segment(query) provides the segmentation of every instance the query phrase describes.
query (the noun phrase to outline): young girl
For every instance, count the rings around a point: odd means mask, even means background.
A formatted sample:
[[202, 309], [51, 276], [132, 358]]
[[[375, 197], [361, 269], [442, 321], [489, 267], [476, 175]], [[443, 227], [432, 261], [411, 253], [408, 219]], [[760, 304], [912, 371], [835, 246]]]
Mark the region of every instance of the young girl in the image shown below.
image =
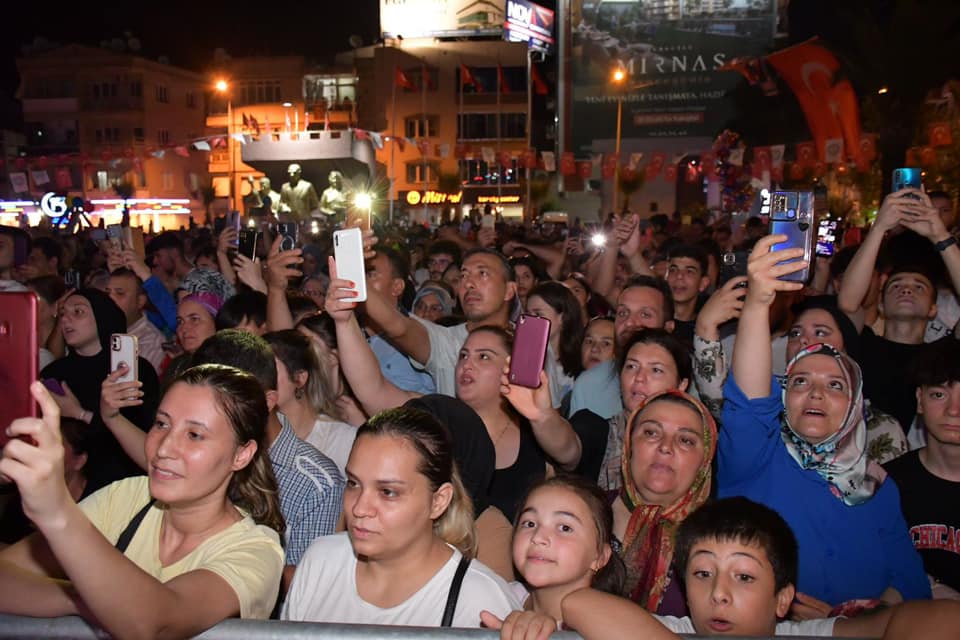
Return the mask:
[[[588, 587], [619, 595], [626, 577], [624, 565], [612, 548], [613, 533], [613, 512], [603, 492], [594, 484], [574, 475], [557, 475], [533, 485], [517, 515], [513, 543], [513, 562], [525, 584], [513, 583], [524, 602], [524, 611], [537, 613], [523, 617], [544, 628], [558, 629], [562, 624], [561, 603], [566, 594]], [[486, 610], [481, 615], [485, 625], [491, 628], [500, 628], [501, 620]], [[519, 618], [521, 612], [513, 612], [504, 623], [511, 624]]]
[[[454, 613], [447, 626], [480, 627], [480, 610], [489, 609], [502, 616], [519, 606], [503, 580], [477, 561], [470, 562], [476, 547], [473, 509], [454, 464], [449, 431], [430, 414], [415, 409], [404, 408], [385, 411], [373, 417], [360, 428], [349, 458], [343, 511], [347, 532], [319, 538], [308, 549], [297, 568], [282, 614], [284, 620], [425, 626], [440, 626], [448, 603], [454, 602]], [[454, 586], [457, 573], [462, 574], [458, 595]]]

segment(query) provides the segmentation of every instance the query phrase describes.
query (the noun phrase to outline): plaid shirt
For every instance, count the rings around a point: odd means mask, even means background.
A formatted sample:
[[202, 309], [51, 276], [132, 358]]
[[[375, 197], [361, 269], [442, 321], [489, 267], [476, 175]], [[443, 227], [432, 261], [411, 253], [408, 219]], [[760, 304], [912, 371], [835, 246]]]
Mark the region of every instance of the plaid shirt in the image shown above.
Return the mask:
[[334, 533], [342, 507], [345, 478], [335, 463], [312, 446], [296, 437], [289, 422], [282, 414], [278, 414], [283, 429], [268, 450], [279, 489], [281, 509], [286, 523], [286, 540], [285, 549], [287, 565], [296, 565], [312, 541], [317, 537]]

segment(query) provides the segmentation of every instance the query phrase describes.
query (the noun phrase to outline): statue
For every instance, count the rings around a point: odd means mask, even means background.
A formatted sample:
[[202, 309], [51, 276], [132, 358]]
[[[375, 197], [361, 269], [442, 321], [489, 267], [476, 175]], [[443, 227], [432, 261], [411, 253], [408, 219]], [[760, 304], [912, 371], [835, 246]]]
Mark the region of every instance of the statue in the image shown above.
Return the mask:
[[260, 216], [267, 216], [276, 217], [280, 209], [281, 194], [272, 189], [270, 178], [265, 176], [260, 179], [260, 186], [259, 190], [254, 189], [254, 178], [248, 175], [248, 180], [251, 186], [251, 193], [244, 199], [247, 204], [248, 211], [253, 215]]
[[336, 170], [332, 170], [328, 176], [328, 182], [329, 186], [325, 189], [322, 195], [320, 205], [320, 211], [334, 221], [341, 221], [345, 213], [347, 206], [347, 202], [346, 195], [343, 190], [343, 177], [342, 173]]
[[280, 211], [288, 214], [291, 219], [298, 222], [310, 217], [320, 204], [319, 198], [313, 184], [301, 178], [302, 172], [300, 165], [295, 163], [289, 165], [287, 171], [289, 179], [282, 187], [280, 197]]

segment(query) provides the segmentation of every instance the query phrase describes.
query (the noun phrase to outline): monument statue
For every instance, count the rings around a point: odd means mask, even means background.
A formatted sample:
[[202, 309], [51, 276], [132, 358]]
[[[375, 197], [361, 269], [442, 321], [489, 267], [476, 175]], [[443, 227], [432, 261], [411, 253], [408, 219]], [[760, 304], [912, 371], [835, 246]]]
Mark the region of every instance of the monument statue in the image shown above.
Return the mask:
[[302, 179], [302, 171], [299, 164], [293, 163], [287, 168], [288, 182], [282, 186], [280, 196], [280, 211], [287, 213], [291, 219], [298, 222], [308, 218], [319, 208], [320, 201], [314, 186], [309, 182]]
[[320, 211], [327, 216], [335, 221], [339, 221], [345, 214], [347, 206], [347, 202], [346, 195], [343, 189], [343, 177], [342, 173], [336, 170], [332, 170], [328, 176], [328, 182], [329, 186], [323, 191], [320, 203]]
[[251, 186], [251, 192], [245, 199], [248, 210], [251, 214], [259, 216], [270, 216], [275, 217], [280, 210], [281, 194], [273, 190], [270, 178], [265, 176], [260, 179], [260, 190], [254, 189], [254, 178], [249, 175], [248, 180]]

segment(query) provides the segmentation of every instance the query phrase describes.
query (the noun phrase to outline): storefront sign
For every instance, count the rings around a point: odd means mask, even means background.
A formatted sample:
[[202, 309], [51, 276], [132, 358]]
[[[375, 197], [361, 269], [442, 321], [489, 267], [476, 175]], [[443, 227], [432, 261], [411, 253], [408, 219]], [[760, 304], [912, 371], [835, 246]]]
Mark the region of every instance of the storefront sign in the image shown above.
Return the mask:
[[67, 205], [66, 198], [53, 192], [47, 192], [42, 197], [40, 203], [41, 211], [47, 216], [51, 218], [59, 218], [67, 212]]
[[461, 202], [463, 195], [462, 191], [455, 194], [449, 194], [432, 190], [428, 190], [423, 192], [417, 191], [411, 191], [407, 192], [406, 199], [407, 204], [412, 206], [442, 204], [457, 204]]
[[525, 0], [507, 0], [506, 5], [507, 18], [504, 28], [504, 39], [511, 42], [526, 42], [530, 48], [548, 52], [552, 49], [554, 42], [553, 30], [554, 24], [554, 11]]
[[472, 36], [483, 35], [494, 35], [498, 36], [502, 33], [505, 16], [505, 0], [380, 0], [380, 21], [382, 36], [393, 37], [401, 36], [405, 39], [420, 37], [428, 37], [466, 35]]
[[477, 197], [477, 204], [515, 204], [521, 201], [521, 195], [482, 195]]

